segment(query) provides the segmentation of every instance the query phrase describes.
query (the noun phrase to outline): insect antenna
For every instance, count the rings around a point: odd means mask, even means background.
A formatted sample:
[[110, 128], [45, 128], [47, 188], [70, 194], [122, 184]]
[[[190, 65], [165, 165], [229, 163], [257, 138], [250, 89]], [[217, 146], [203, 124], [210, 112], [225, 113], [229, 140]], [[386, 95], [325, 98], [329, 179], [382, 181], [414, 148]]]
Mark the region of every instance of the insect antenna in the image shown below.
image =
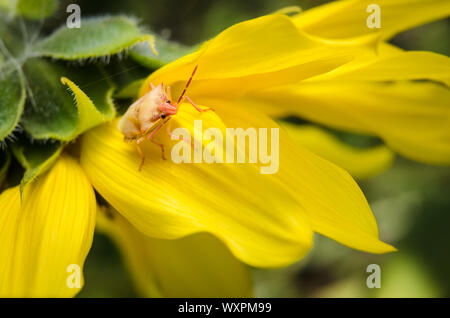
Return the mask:
[[185, 87], [177, 102], [177, 106], [180, 103], [184, 96], [191, 82], [193, 77], [197, 70], [198, 66], [199, 65], [196, 65]]

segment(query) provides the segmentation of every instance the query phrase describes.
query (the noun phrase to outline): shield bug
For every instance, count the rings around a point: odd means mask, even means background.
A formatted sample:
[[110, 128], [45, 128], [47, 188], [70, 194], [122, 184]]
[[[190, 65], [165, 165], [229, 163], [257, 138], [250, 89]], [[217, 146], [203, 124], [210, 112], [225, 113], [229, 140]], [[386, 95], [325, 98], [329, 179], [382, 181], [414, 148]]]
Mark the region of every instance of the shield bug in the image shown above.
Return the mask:
[[[199, 65], [196, 65], [189, 79], [186, 84], [184, 89], [176, 103], [172, 102], [170, 86], [164, 87], [163, 83], [155, 87], [151, 82], [151, 90], [136, 101], [129, 107], [118, 123], [118, 129], [124, 136], [124, 141], [129, 143], [134, 142], [141, 158], [141, 162], [139, 166], [139, 171], [141, 170], [145, 160], [145, 156], [140, 146], [143, 141], [148, 140], [157, 145], [161, 148], [163, 159], [165, 159], [164, 152], [164, 145], [152, 139], [156, 134], [173, 116], [177, 114], [180, 105], [186, 100], [199, 112], [211, 110], [211, 108], [201, 109], [185, 94]], [[168, 132], [171, 136], [170, 126], [168, 126]]]

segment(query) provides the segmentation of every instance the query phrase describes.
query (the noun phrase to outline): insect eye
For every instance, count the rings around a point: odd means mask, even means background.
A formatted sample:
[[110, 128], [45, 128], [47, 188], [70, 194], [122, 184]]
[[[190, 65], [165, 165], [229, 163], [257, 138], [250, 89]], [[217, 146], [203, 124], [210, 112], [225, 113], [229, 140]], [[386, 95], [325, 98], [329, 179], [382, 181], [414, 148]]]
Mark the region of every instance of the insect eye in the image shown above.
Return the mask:
[[170, 104], [170, 100], [165, 100], [167, 101], [165, 102]]
[[161, 115], [162, 120], [163, 119], [167, 118], [166, 117], [166, 116], [163, 112]]

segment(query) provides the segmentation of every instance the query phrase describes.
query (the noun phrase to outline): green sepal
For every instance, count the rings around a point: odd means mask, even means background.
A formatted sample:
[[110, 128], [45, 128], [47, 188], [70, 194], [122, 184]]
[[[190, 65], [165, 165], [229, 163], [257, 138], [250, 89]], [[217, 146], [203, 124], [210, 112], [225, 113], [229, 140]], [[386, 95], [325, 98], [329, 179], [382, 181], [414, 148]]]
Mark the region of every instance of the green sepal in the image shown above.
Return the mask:
[[5, 61], [0, 67], [0, 141], [4, 140], [7, 136], [13, 132], [19, 121], [23, 112], [26, 95], [22, 73], [18, 66], [12, 61]]
[[24, 175], [21, 180], [20, 185], [21, 198], [23, 199], [23, 196], [25, 188], [28, 184], [47, 171], [53, 164], [59, 156], [64, 148], [62, 143], [57, 141], [48, 141], [44, 143], [40, 142], [31, 142], [23, 137], [20, 142], [12, 143], [10, 144], [13, 154], [25, 170]]
[[113, 119], [116, 113], [112, 97], [115, 88], [108, 79], [104, 77], [99, 68], [94, 65], [87, 66], [79, 69], [68, 67], [60, 63], [46, 61], [42, 59], [31, 59], [24, 64], [24, 72], [31, 91], [22, 120], [23, 127], [34, 139], [55, 139], [63, 141], [68, 141], [72, 140], [85, 131], [95, 126]]

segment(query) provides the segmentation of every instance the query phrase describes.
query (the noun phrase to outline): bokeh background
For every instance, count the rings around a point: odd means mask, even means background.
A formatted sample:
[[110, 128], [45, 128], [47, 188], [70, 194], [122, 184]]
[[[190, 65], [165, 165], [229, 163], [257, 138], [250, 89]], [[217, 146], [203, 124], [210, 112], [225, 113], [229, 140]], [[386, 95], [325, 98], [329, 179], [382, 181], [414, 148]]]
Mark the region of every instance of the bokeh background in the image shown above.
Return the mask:
[[[359, 182], [370, 203], [379, 225], [381, 238], [397, 247], [399, 251], [388, 255], [372, 255], [347, 248], [319, 235], [315, 236], [315, 247], [303, 260], [287, 268], [275, 270], [254, 270], [255, 295], [265, 297], [450, 297], [450, 168], [436, 167], [415, 163], [398, 156], [391, 169], [373, 178]], [[309, 1], [291, 0], [228, 0], [224, 1], [202, 0], [179, 1], [175, 0], [77, 1], [62, 1], [57, 15], [46, 22], [44, 32], [64, 23], [67, 16], [65, 9], [70, 2], [80, 4], [82, 17], [123, 13], [137, 17], [143, 25], [166, 38], [188, 45], [195, 45], [214, 36], [232, 24], [272, 12], [286, 6], [297, 5], [305, 9], [327, 2], [318, 0]], [[107, 237], [96, 233], [93, 246], [85, 267], [86, 285], [78, 297], [132, 297], [137, 296], [130, 278], [115, 247]], [[446, 55], [450, 54], [449, 19], [425, 25], [399, 35], [390, 42], [408, 50], [428, 50]], [[368, 289], [366, 285], [366, 266], [373, 263], [379, 264], [381, 268], [381, 289]], [[361, 147], [366, 147], [380, 141], [371, 138], [333, 131], [340, 138], [346, 142]]]

